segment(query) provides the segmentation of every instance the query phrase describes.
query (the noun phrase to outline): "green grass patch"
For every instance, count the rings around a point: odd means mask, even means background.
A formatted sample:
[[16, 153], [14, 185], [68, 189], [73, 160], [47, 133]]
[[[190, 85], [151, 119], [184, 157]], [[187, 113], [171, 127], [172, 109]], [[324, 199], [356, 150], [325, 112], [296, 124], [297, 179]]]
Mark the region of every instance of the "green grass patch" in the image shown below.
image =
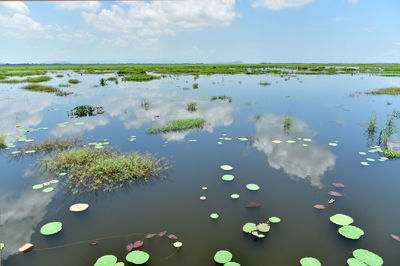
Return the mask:
[[232, 97], [224, 95], [220, 95], [216, 96], [212, 96], [210, 99], [210, 101], [221, 100], [227, 100], [228, 102], [232, 102]]
[[26, 76], [43, 75], [46, 74], [47, 71], [41, 70], [32, 70], [30, 71], [13, 71], [9, 72], [1, 73], [1, 75], [8, 76], [17, 76], [21, 77]]
[[137, 73], [135, 74], [131, 74], [123, 78], [124, 81], [137, 81], [135, 82], [150, 81], [155, 79], [159, 79], [160, 77], [154, 75], [150, 75], [145, 73]]
[[203, 128], [203, 127], [205, 123], [205, 119], [203, 118], [188, 118], [190, 119], [185, 119], [175, 120], [168, 123], [166, 126], [150, 128], [146, 131], [150, 134], [164, 133], [169, 132], [180, 131], [184, 130], [197, 128], [199, 129]]
[[197, 110], [197, 103], [195, 102], [191, 102], [187, 104], [187, 109], [189, 112], [193, 112]]
[[98, 190], [109, 191], [118, 188], [127, 183], [132, 183], [142, 179], [146, 180], [151, 177], [160, 175], [168, 166], [163, 159], [159, 159], [147, 154], [142, 155], [137, 153], [121, 154], [108, 149], [94, 149], [86, 147], [68, 149], [63, 151], [57, 151], [40, 161], [41, 166], [45, 170], [55, 174], [62, 172], [67, 172], [66, 181], [70, 188], [71, 192], [75, 194], [81, 192]]
[[195, 83], [192, 85], [193, 89], [198, 89], [199, 88], [199, 84], [197, 83]]
[[51, 80], [51, 77], [45, 76], [40, 76], [38, 77], [33, 77], [22, 79], [8, 79], [0, 80], [0, 83], [24, 83], [29, 82], [34, 83], [45, 82]]
[[104, 112], [103, 107], [96, 107], [89, 105], [79, 105], [81, 106], [76, 106], [76, 107], [68, 111], [68, 117], [78, 117], [95, 116], [99, 114], [103, 114]]
[[109, 81], [117, 81], [117, 77], [110, 77], [106, 79]]
[[61, 78], [65, 76], [61, 74], [59, 74], [55, 76], [58, 78]]
[[400, 152], [397, 152], [389, 148], [388, 148], [384, 150], [383, 151], [384, 156], [388, 158], [389, 159], [396, 159], [400, 158]]
[[70, 79], [67, 81], [71, 84], [78, 84], [80, 81], [77, 79]]
[[259, 85], [264, 86], [268, 86], [272, 84], [268, 82], [267, 82], [260, 82]]
[[390, 87], [386, 88], [383, 88], [375, 90], [368, 92], [367, 93], [367, 94], [378, 95], [399, 95], [400, 93], [400, 87]]
[[66, 96], [74, 93], [71, 92], [66, 92], [59, 89], [55, 87], [43, 85], [37, 84], [30, 84], [23, 87], [22, 88], [27, 90], [41, 92], [55, 93], [56, 96]]

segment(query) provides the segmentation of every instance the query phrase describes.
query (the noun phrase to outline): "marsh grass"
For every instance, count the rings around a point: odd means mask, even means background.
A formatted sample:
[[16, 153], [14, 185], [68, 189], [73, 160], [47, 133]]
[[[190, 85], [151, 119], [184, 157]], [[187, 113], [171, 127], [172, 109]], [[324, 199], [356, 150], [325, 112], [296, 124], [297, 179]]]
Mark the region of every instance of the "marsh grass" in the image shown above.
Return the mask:
[[370, 117], [369, 119], [367, 131], [372, 134], [374, 134], [376, 132], [377, 126], [377, 117], [376, 113], [373, 112]]
[[26, 82], [34, 83], [45, 82], [51, 80], [51, 77], [47, 76], [41, 76], [37, 77], [33, 77], [22, 79], [10, 79], [0, 80], [1, 83], [9, 83], [13, 84], [18, 83], [28, 83]]
[[105, 149], [97, 150], [87, 147], [80, 147], [54, 152], [40, 161], [42, 169], [56, 175], [61, 172], [67, 172], [66, 178], [66, 182], [74, 194], [85, 191], [92, 191], [96, 190], [111, 191], [122, 186], [127, 183], [132, 183], [143, 178], [147, 181], [150, 177], [159, 175], [169, 167], [163, 158], [158, 159], [148, 154], [141, 155], [137, 153], [121, 154], [110, 149]]
[[171, 132], [180, 131], [184, 130], [198, 128], [196, 129], [201, 129], [203, 128], [205, 123], [205, 119], [203, 118], [188, 118], [190, 119], [185, 119], [175, 120], [168, 123], [167, 125], [160, 127], [149, 128], [147, 131], [149, 134], [153, 134]]
[[193, 112], [197, 110], [197, 103], [195, 102], [191, 102], [187, 104], [187, 109], [189, 112]]
[[81, 106], [77, 106], [67, 112], [68, 117], [73, 117], [77, 118], [78, 117], [95, 116], [99, 114], [103, 114], [104, 112], [104, 111], [103, 107], [97, 107], [89, 105], [79, 105]]
[[232, 97], [224, 95], [221, 95], [217, 96], [212, 96], [210, 99], [210, 101], [221, 100], [228, 100], [228, 102], [232, 102]]
[[100, 84], [101, 86], [105, 86], [106, 84], [106, 80], [103, 78], [100, 79]]
[[386, 88], [383, 88], [375, 90], [368, 92], [367, 93], [367, 94], [378, 95], [399, 95], [400, 93], [400, 87], [390, 87]]
[[1, 136], [0, 134], [0, 149], [2, 149], [6, 148], [5, 139], [6, 139], [6, 135], [2, 134]]
[[160, 78], [159, 76], [151, 75], [150, 75], [146, 73], [134, 73], [136, 74], [131, 74], [123, 78], [124, 81], [134, 81], [138, 82], [149, 81]]
[[61, 74], [59, 74], [55, 76], [58, 78], [61, 78], [65, 76]]
[[47, 71], [41, 70], [33, 70], [29, 71], [12, 71], [4, 73], [1, 75], [8, 76], [18, 76], [22, 77], [25, 76], [42, 75], [46, 74]]
[[193, 86], [192, 84], [193, 89], [198, 89], [199, 88], [199, 84], [197, 83], [193, 83]]
[[77, 79], [70, 79], [67, 81], [71, 84], [78, 84], [80, 81]]
[[44, 152], [48, 153], [56, 151], [62, 151], [64, 150], [83, 146], [82, 138], [74, 137], [72, 138], [48, 138], [41, 142], [36, 143], [34, 142], [27, 143], [18, 147], [18, 150], [22, 151], [21, 152], [20, 154], [24, 154], [24, 152], [30, 150], [34, 150], [38, 152]]
[[292, 125], [292, 119], [290, 115], [291, 114], [285, 114], [284, 121], [283, 125], [285, 134], [289, 134], [290, 133], [290, 129]]
[[267, 82], [260, 82], [259, 85], [264, 86], [268, 86], [272, 84], [268, 82]]
[[51, 86], [47, 86], [38, 84], [30, 84], [23, 87], [21, 88], [32, 91], [41, 92], [55, 93], [56, 96], [66, 96], [74, 93], [72, 92], [66, 92], [59, 89]]

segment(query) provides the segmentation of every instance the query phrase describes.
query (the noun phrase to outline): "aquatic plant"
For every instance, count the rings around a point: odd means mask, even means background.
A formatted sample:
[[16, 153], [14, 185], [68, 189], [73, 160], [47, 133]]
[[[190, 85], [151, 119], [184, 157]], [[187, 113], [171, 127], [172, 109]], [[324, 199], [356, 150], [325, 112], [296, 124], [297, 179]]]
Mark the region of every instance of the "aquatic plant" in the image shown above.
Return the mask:
[[65, 76], [61, 74], [57, 74], [56, 76], [57, 78], [61, 78]]
[[36, 91], [47, 92], [54, 93], [59, 91], [59, 89], [51, 86], [36, 84], [30, 84], [23, 87], [22, 88], [27, 90]]
[[400, 93], [400, 87], [389, 87], [387, 88], [383, 88], [375, 90], [368, 92], [367, 93], [367, 94], [378, 95], [384, 95], [382, 94], [389, 95], [399, 95]]
[[78, 84], [80, 81], [77, 79], [70, 79], [67, 81], [71, 84]]
[[110, 77], [106, 79], [109, 81], [117, 81], [117, 77]]
[[29, 82], [34, 83], [45, 82], [51, 80], [51, 77], [45, 76], [40, 76], [38, 77], [34, 77], [22, 79], [8, 79], [0, 80], [0, 83], [25, 83]]
[[193, 112], [197, 110], [197, 103], [195, 102], [191, 102], [187, 104], [187, 109], [189, 112]]
[[228, 102], [232, 102], [232, 97], [224, 95], [221, 95], [217, 96], [212, 96], [210, 99], [210, 101], [221, 100], [228, 100]]
[[132, 74], [123, 78], [124, 81], [134, 81], [138, 82], [149, 81], [160, 78], [159, 76], [151, 75], [150, 75], [146, 73], [134, 73], [136, 74]]
[[291, 126], [292, 126], [292, 120], [290, 114], [285, 114], [284, 121], [283, 125], [285, 134], [289, 134]]
[[149, 110], [149, 100], [146, 98], [142, 100], [141, 103], [141, 107], [145, 109], [146, 111]]
[[6, 135], [2, 134], [1, 136], [0, 134], [0, 149], [2, 149], [6, 148], [5, 139], [6, 139]]
[[193, 83], [193, 86], [192, 84], [193, 89], [198, 89], [199, 87], [198, 83]]
[[373, 112], [370, 117], [369, 119], [367, 131], [370, 133], [375, 133], [375, 132], [377, 128], [377, 116], [375, 112]]
[[67, 112], [69, 117], [80, 117], [91, 116], [95, 116], [99, 114], [103, 114], [104, 112], [104, 111], [103, 107], [96, 107], [89, 105], [79, 105], [81, 106], [77, 106]]
[[272, 84], [268, 82], [267, 82], [260, 82], [259, 85], [264, 86], [268, 86]]
[[389, 148], [387, 148], [383, 150], [383, 154], [386, 158], [391, 159], [396, 159], [400, 158], [400, 152], [397, 152]]
[[40, 162], [42, 169], [51, 173], [56, 174], [63, 172], [69, 173], [64, 176], [73, 194], [82, 191], [91, 191], [101, 189], [104, 191], [110, 191], [127, 183], [132, 183], [142, 178], [146, 180], [152, 176], [157, 176], [167, 169], [168, 165], [162, 158], [158, 159], [148, 154], [140, 154], [136, 153], [120, 154], [110, 149], [93, 149], [89, 147], [79, 147], [55, 152], [42, 159]]
[[71, 85], [69, 84], [60, 84], [57, 86], [62, 87], [71, 87]]
[[26, 150], [27, 151], [34, 150], [40, 152], [44, 152], [48, 153], [56, 151], [60, 151], [73, 148], [74, 147], [78, 147], [83, 146], [83, 143], [81, 138], [76, 137], [72, 137], [70, 138], [48, 138], [40, 142], [29, 142], [25, 144], [18, 147], [18, 150], [22, 152], [19, 154], [24, 154]]
[[378, 140], [378, 145], [384, 145], [385, 148], [387, 148], [387, 142], [392, 135], [399, 130], [395, 127], [395, 121], [398, 117], [397, 118], [397, 114], [395, 111], [390, 115], [388, 115], [387, 119], [383, 127], [380, 132]]
[[101, 78], [100, 80], [100, 84], [101, 86], [105, 86], [106, 84], [106, 82], [104, 78]]
[[72, 92], [62, 91], [57, 91], [55, 95], [58, 96], [67, 96], [75, 93]]
[[188, 118], [190, 119], [185, 119], [175, 120], [168, 123], [166, 126], [150, 128], [146, 131], [150, 134], [164, 133], [174, 131], [179, 131], [196, 128], [200, 129], [203, 128], [203, 127], [205, 123], [205, 119], [203, 118]]

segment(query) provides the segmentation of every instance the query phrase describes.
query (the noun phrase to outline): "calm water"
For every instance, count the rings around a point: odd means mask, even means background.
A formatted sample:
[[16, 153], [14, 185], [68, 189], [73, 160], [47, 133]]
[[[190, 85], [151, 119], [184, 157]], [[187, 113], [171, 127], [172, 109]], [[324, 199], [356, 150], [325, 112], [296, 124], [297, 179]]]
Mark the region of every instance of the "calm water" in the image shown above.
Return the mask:
[[[53, 192], [47, 193], [32, 189], [32, 185], [55, 178], [40, 174], [35, 164], [41, 155], [32, 154], [16, 160], [9, 149], [1, 152], [1, 242], [6, 243], [2, 253], [2, 265], [92, 265], [101, 255], [112, 254], [125, 261], [127, 244], [144, 238], [143, 234], [167, 231], [178, 236], [184, 247], [177, 251], [172, 245], [173, 241], [164, 237], [145, 240], [142, 248], [152, 256], [147, 265], [214, 265], [213, 256], [217, 250], [226, 249], [233, 253], [233, 260], [243, 265], [299, 265], [298, 260], [307, 256], [317, 257], [324, 265], [344, 265], [354, 249], [361, 248], [370, 250], [382, 256], [386, 265], [400, 265], [399, 243], [390, 238], [391, 233], [400, 235], [400, 161], [370, 162], [369, 168], [360, 164], [367, 157], [378, 159], [380, 154], [370, 153], [364, 125], [374, 110], [378, 115], [378, 126], [382, 126], [387, 114], [399, 107], [399, 98], [391, 96], [368, 96], [348, 97], [351, 93], [400, 84], [400, 78], [362, 75], [318, 76], [296, 76], [287, 81], [277, 75], [252, 76], [242, 75], [228, 75], [202, 76], [195, 82], [191, 76], [169, 77], [149, 82], [109, 82], [107, 87], [98, 87], [100, 78], [114, 75], [82, 75], [69, 71], [59, 71], [66, 76], [58, 79], [52, 72], [53, 79], [45, 84], [57, 86], [72, 77], [83, 81], [64, 90], [76, 92], [77, 96], [57, 97], [50, 94], [26, 91], [19, 88], [24, 84], [0, 84], [0, 134], [11, 133], [7, 140], [19, 146], [17, 125], [27, 128], [49, 127], [48, 129], [25, 133], [27, 137], [39, 141], [47, 137], [62, 137], [81, 136], [86, 143], [107, 140], [122, 152], [148, 152], [167, 158], [172, 164], [164, 179], [155, 178], [148, 182], [130, 185], [109, 193], [101, 192], [70, 195], [63, 182], [58, 183]], [[148, 127], [165, 124], [169, 120], [189, 117], [205, 117], [207, 124], [204, 130], [148, 136], [145, 131]], [[328, 220], [335, 213], [344, 213], [354, 218], [354, 224], [366, 232], [360, 240], [347, 240], [337, 233], [338, 227]], [[242, 232], [242, 225], [247, 222], [263, 222], [272, 216], [281, 217], [281, 223], [272, 225], [265, 239], [256, 240]], [[71, 119], [67, 117], [67, 110], [79, 105], [104, 106], [105, 113], [94, 117]], [[54, 221], [62, 221], [64, 230], [54, 236], [42, 236], [39, 231], [42, 225]], [[319, 211], [313, 208], [314, 204], [328, 204], [330, 189], [344, 194], [326, 209]], [[90, 206], [86, 212], [70, 213], [69, 206], [78, 202], [87, 202]], [[232, 165], [233, 182], [222, 181], [221, 176], [228, 173], [220, 169], [221, 164]], [[26, 254], [18, 254], [18, 247], [27, 242], [35, 244], [35, 250]], [[293, 123], [287, 135], [283, 129], [283, 118], [289, 112]], [[223, 94], [231, 96], [234, 101], [209, 101], [209, 97]], [[198, 111], [193, 113], [186, 112], [186, 104], [192, 101], [198, 102]], [[250, 141], [220, 140], [224, 133], [228, 137], [248, 137]], [[246, 208], [246, 200], [262, 202], [260, 208]], [[257, 183], [261, 189], [254, 192], [246, 190], [247, 183]], [[293, 144], [273, 144], [274, 139], [285, 140], [299, 140]], [[149, 99], [150, 109], [146, 111], [139, 105], [144, 98]], [[331, 182], [342, 182], [346, 188], [334, 189]], [[312, 138], [306, 148], [298, 138]], [[213, 221], [208, 215], [216, 211], [221, 217]], [[95, 246], [88, 245], [92, 240], [106, 237]], [[57, 127], [57, 123], [71, 121], [65, 128]], [[229, 198], [232, 193], [241, 194], [240, 200]], [[269, 81], [271, 86], [259, 86], [259, 81]], [[199, 83], [199, 90], [192, 89], [193, 82]], [[339, 146], [333, 147], [327, 144], [336, 140]], [[206, 201], [198, 200], [201, 195], [208, 196]], [[131, 135], [136, 135], [136, 141], [128, 141]], [[85, 121], [84, 125], [73, 125], [79, 121]], [[366, 156], [358, 155], [360, 151], [368, 152]], [[201, 186], [208, 186], [208, 191], [202, 191]], [[387, 100], [394, 104], [386, 105]]]

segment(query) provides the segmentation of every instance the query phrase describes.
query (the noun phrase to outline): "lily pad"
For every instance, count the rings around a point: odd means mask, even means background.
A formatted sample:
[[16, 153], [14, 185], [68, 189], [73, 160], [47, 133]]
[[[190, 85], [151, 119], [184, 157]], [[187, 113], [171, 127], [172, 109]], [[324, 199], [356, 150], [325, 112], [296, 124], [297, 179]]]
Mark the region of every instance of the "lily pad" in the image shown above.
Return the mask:
[[247, 233], [251, 233], [253, 231], [257, 230], [257, 227], [255, 223], [247, 222], [249, 223], [244, 224], [242, 228], [243, 232]]
[[71, 206], [70, 206], [69, 210], [73, 212], [80, 212], [86, 210], [89, 206], [88, 204], [84, 203], [78, 203], [76, 204], [75, 204]]
[[235, 178], [234, 177], [233, 175], [223, 175], [222, 178], [222, 180], [227, 181], [231, 181]]
[[248, 141], [248, 138], [241, 137], [243, 138], [238, 138], [238, 140], [244, 141]]
[[368, 265], [373, 266], [378, 266], [383, 265], [383, 259], [378, 255], [370, 251], [363, 249], [358, 249], [353, 251], [353, 256], [360, 261], [363, 262]]
[[300, 264], [303, 266], [321, 266], [321, 264], [318, 259], [311, 257], [305, 257], [300, 260]]
[[312, 140], [308, 138], [304, 138], [303, 141], [309, 142], [313, 141]]
[[360, 156], [361, 155], [366, 155], [368, 153], [364, 152], [358, 152]]
[[225, 263], [224, 266], [241, 266], [239, 263], [235, 262], [227, 262], [229, 263]]
[[98, 259], [94, 265], [97, 266], [113, 266], [115, 265], [117, 261], [117, 257], [113, 255], [104, 255]]
[[63, 172], [58, 174], [60, 175], [58, 176], [64, 176], [68, 173]]
[[368, 166], [369, 166], [369, 163], [367, 162], [361, 162], [361, 165]]
[[286, 143], [291, 144], [296, 143], [296, 141], [294, 140], [287, 140]]
[[60, 181], [55, 179], [53, 180], [48, 181], [53, 184], [57, 183]]
[[37, 184], [31, 187], [36, 190], [39, 189], [43, 188], [43, 184]]
[[248, 190], [255, 191], [259, 190], [261, 188], [256, 184], [247, 184], [246, 187]]
[[329, 146], [338, 146], [338, 144], [336, 143], [328, 143]]
[[341, 235], [347, 238], [357, 240], [355, 239], [359, 239], [363, 234], [364, 236], [364, 231], [361, 229], [355, 226], [351, 225], [346, 225], [339, 228], [338, 231]]
[[51, 192], [55, 189], [51, 187], [50, 187], [43, 189], [42, 193], [43, 192], [47, 193], [50, 192]]
[[266, 223], [261, 223], [257, 225], [257, 230], [263, 233], [265, 233], [269, 231], [270, 229], [270, 225]]
[[372, 158], [371, 158], [366, 158], [367, 161], [371, 161], [372, 162], [376, 160]]
[[351, 217], [344, 214], [335, 214], [329, 218], [331, 222], [336, 224], [339, 225], [343, 226], [351, 224], [354, 220]]
[[358, 260], [358, 259], [353, 258], [349, 258], [347, 261], [347, 264], [350, 266], [367, 266], [367, 264], [363, 263], [364, 262]]
[[264, 234], [260, 234], [258, 231], [255, 231], [251, 232], [252, 235], [257, 237], [259, 238], [263, 238], [266, 236]]
[[280, 223], [281, 219], [278, 217], [270, 217], [269, 220], [271, 223]]
[[232, 166], [228, 165], [222, 165], [219, 167], [223, 170], [231, 170], [234, 168]]
[[4, 247], [5, 246], [4, 243], [0, 243], [0, 249], [1, 251]]
[[52, 223], [48, 223], [42, 226], [40, 230], [41, 234], [46, 235], [51, 235], [57, 233], [62, 230], [62, 223], [60, 222], [50, 222]]
[[11, 154], [18, 154], [22, 152], [18, 150], [16, 151], [11, 152]]
[[232, 253], [226, 250], [219, 250], [214, 256], [215, 263], [216, 262], [220, 264], [224, 264], [230, 261], [231, 261], [232, 257], [233, 257]]
[[150, 256], [147, 252], [142, 251], [138, 250], [134, 250], [134, 251], [129, 252], [126, 257], [126, 260], [129, 262], [133, 263], [137, 265], [143, 264], [147, 262], [149, 260]]
[[217, 144], [221, 145], [223, 143], [221, 142], [217, 142]]
[[182, 242], [177, 241], [173, 243], [173, 246], [177, 248], [179, 248], [183, 245]]
[[283, 142], [280, 140], [273, 140], [272, 143], [275, 143], [278, 144]]
[[229, 196], [233, 199], [237, 199], [241, 196], [238, 194], [232, 194]]
[[218, 219], [219, 217], [220, 216], [216, 213], [211, 213], [210, 216], [210, 218], [214, 219]]

